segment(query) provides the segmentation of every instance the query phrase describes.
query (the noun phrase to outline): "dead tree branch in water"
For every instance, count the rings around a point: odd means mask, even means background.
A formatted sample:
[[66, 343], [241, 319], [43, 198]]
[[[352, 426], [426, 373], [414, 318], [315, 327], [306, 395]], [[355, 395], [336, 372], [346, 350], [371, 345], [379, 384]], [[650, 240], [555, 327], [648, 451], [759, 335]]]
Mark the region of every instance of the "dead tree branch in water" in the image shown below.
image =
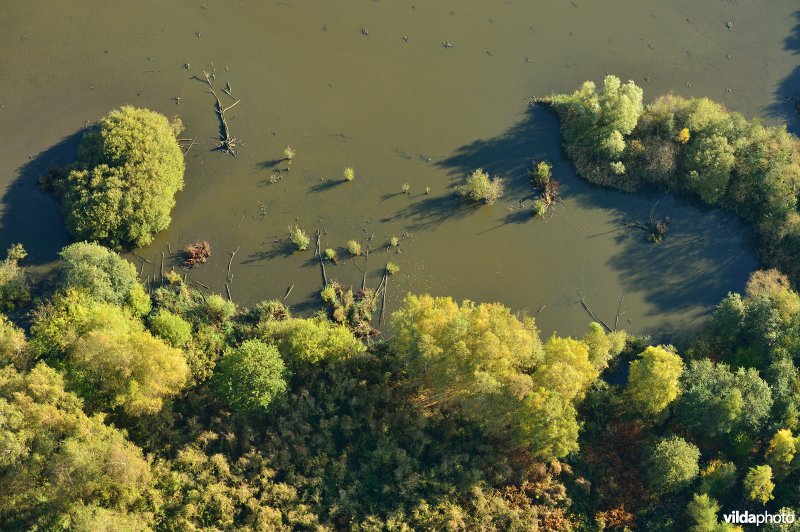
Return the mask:
[[292, 284], [287, 290], [283, 299], [283, 301], [286, 301], [287, 297], [288, 298], [292, 291], [294, 287], [294, 284]]
[[383, 323], [386, 305], [386, 295], [388, 287], [388, 271], [385, 270], [382, 283], [383, 285], [383, 290], [382, 299], [381, 312], [379, 318], [379, 327]]
[[623, 293], [619, 302], [617, 313], [615, 318], [615, 322], [614, 331], [616, 332], [618, 328], [618, 321], [621, 315], [621, 308], [624, 300], [625, 294]]
[[654, 213], [659, 201], [656, 201], [650, 211], [647, 222], [645, 223], [637, 221], [625, 224], [624, 227], [641, 229], [646, 232], [648, 240], [653, 243], [659, 243], [666, 237], [668, 230], [668, 225], [671, 220], [670, 216], [666, 215], [660, 220], [655, 218]]
[[240, 247], [241, 246], [237, 246], [237, 248], [231, 253], [230, 258], [228, 265], [227, 272], [227, 277], [228, 281], [232, 282], [233, 276], [232, 278], [231, 270], [232, 262], [234, 258]]
[[[223, 107], [220, 99], [213, 87], [212, 78], [215, 78], [215, 74], [203, 71], [205, 80], [216, 100], [215, 109], [221, 124], [220, 141], [219, 149], [236, 157], [237, 156], [236, 147], [238, 141], [231, 133], [225, 115], [225, 113], [237, 105], [241, 100], [237, 99], [233, 104], [227, 107]], [[229, 89], [225, 92], [230, 95]], [[228, 84], [227, 89], [231, 86]]]
[[316, 248], [315, 253], [318, 257], [321, 268], [323, 280], [323, 289], [328, 285], [328, 283], [324, 261], [321, 250], [321, 241], [320, 243], [321, 235], [321, 231], [318, 230], [316, 234]]
[[595, 321], [601, 324], [608, 332], [612, 332], [612, 329], [602, 320], [596, 316], [588, 306], [583, 297], [581, 293], [576, 289], [577, 294], [580, 302], [583, 307]]

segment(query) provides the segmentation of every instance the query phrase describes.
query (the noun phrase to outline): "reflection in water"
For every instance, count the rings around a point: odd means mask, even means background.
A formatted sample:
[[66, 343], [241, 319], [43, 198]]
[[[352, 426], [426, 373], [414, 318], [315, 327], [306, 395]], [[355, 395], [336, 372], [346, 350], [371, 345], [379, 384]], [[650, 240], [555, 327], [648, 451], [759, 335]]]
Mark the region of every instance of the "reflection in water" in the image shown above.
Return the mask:
[[[290, 285], [295, 287], [287, 301], [298, 312], [314, 309], [321, 279], [311, 251], [299, 254], [286, 247], [287, 226], [297, 224], [310, 234], [322, 230], [324, 247], [336, 247], [343, 260], [328, 273], [344, 282], [361, 285], [363, 258], [355, 265], [343, 248], [353, 238], [372, 248], [366, 282], [376, 287], [387, 259], [401, 267], [387, 294], [391, 306], [408, 290], [504, 303], [535, 315], [544, 333], [580, 334], [588, 318], [574, 296], [579, 289], [598, 315], [612, 322], [622, 293], [626, 294], [623, 325], [638, 332], [692, 322], [730, 290], [740, 290], [755, 261], [736, 219], [652, 194], [636, 196], [595, 188], [579, 180], [560, 154], [557, 121], [545, 111], [524, 109], [527, 96], [569, 91], [586, 79], [600, 79], [606, 70], [638, 81], [649, 99], [667, 91], [716, 99], [751, 116], [769, 108], [776, 94], [793, 94], [796, 36], [795, 2], [774, 0], [766, 11], [759, 2], [621, 1], [613, 3], [450, 0], [415, 6], [366, 0], [224, 4], [143, 0], [110, 10], [99, 0], [70, 3], [48, 1], [4, 4], [0, 30], [5, 75], [0, 78], [0, 115], [5, 126], [0, 151], [3, 198], [0, 243], [24, 242], [34, 263], [46, 264], [68, 239], [51, 197], [38, 189], [37, 178], [49, 165], [70, 159], [83, 126], [123, 103], [150, 107], [168, 115], [179, 114], [196, 143], [187, 155], [187, 187], [178, 197], [171, 227], [139, 254], [155, 264], [144, 264], [144, 274], [153, 276], [162, 252], [200, 239], [211, 242], [215, 255], [191, 276], [223, 294], [229, 253], [240, 249], [233, 262], [232, 297], [242, 304], [283, 297]], [[214, 61], [218, 86], [229, 84], [240, 103], [225, 116], [241, 143], [237, 159], [214, 151], [219, 125], [207, 87], [195, 78]], [[564, 201], [547, 220], [532, 220], [525, 209], [533, 191], [526, 175], [532, 160], [552, 160]], [[506, 196], [492, 207], [471, 207], [452, 193], [464, 175], [480, 166], [505, 179]], [[647, 244], [640, 231], [620, 230], [622, 222], [645, 219], [654, 202], [673, 219], [668, 240], [658, 247]], [[298, 151], [287, 173], [280, 159], [287, 144]], [[357, 170], [352, 183], [341, 179], [345, 167]], [[400, 236], [400, 247], [386, 250], [392, 235]], [[181, 262], [175, 253], [167, 256], [167, 267]]]

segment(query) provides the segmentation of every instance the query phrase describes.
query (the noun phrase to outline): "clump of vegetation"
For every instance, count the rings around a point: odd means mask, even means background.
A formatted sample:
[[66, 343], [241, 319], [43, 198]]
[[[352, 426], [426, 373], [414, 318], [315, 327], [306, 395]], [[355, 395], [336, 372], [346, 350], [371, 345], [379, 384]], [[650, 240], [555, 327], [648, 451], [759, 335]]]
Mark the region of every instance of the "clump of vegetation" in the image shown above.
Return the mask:
[[163, 115], [146, 109], [125, 106], [110, 113], [84, 135], [79, 148], [77, 163], [66, 172], [61, 174], [52, 185], [59, 199], [68, 230], [78, 239], [98, 242], [114, 248], [133, 246], [140, 247], [151, 243], [155, 234], [166, 228], [171, 221], [170, 212], [175, 203], [175, 194], [183, 188], [184, 158], [176, 138], [182, 127], [179, 121], [171, 123]]
[[343, 173], [343, 177], [345, 181], [351, 181], [355, 179], [355, 172], [354, 168], [350, 167], [346, 167], [348, 168], [345, 168]]
[[303, 251], [307, 249], [310, 243], [310, 239], [306, 233], [298, 226], [289, 226], [289, 237], [291, 242], [295, 245], [298, 250]]
[[425, 194], [428, 195], [431, 193], [431, 188], [430, 186], [426, 186], [425, 189]]
[[467, 177], [465, 184], [459, 188], [459, 192], [463, 195], [469, 197], [471, 200], [488, 204], [494, 204], [503, 194], [503, 188], [502, 179], [498, 177], [490, 178], [489, 174], [485, 172], [481, 169], [477, 169]]
[[184, 259], [183, 264], [186, 269], [191, 269], [205, 263], [211, 255], [211, 245], [206, 241], [198, 241], [194, 243], [187, 245], [184, 250]]
[[321, 292], [321, 298], [330, 311], [330, 317], [336, 323], [344, 325], [354, 332], [360, 338], [369, 337], [377, 333], [371, 324], [374, 313], [377, 308], [378, 299], [374, 290], [366, 288], [354, 292], [352, 287], [345, 288], [335, 281], [328, 284]]
[[400, 238], [394, 235], [390, 237], [389, 242], [389, 246], [392, 247], [398, 247], [400, 243]]
[[534, 216], [539, 218], [544, 217], [549, 207], [549, 205], [546, 200], [542, 197], [538, 197], [533, 200], [532, 205], [532, 211]]
[[326, 248], [324, 251], [324, 259], [335, 264], [338, 264], [338, 256], [336, 250], [332, 248]]
[[[758, 233], [763, 255], [769, 266], [778, 266], [796, 282], [800, 279], [800, 216], [797, 199], [800, 194], [800, 140], [782, 127], [767, 127], [759, 120], [746, 120], [741, 114], [728, 111], [721, 105], [706, 98], [684, 98], [674, 95], [663, 96], [644, 106], [642, 90], [631, 81], [623, 84], [615, 76], [607, 76], [601, 88], [588, 81], [572, 94], [562, 94], [543, 99], [557, 112], [561, 120], [564, 148], [581, 176], [592, 182], [625, 190], [633, 190], [642, 185], [652, 185], [672, 193], [693, 195], [709, 205], [727, 208], [752, 223]], [[662, 239], [668, 224], [662, 223], [650, 233], [654, 242]]]
[[347, 248], [349, 253], [354, 256], [358, 256], [362, 254], [362, 246], [358, 241], [354, 240], [349, 240], [347, 243]]
[[400, 270], [399, 266], [395, 263], [390, 261], [391, 262], [387, 262], [386, 267], [386, 271], [389, 275], [393, 275], [398, 274]]
[[287, 163], [287, 169], [290, 169], [293, 161], [296, 155], [296, 150], [290, 146], [286, 146], [283, 151], [284, 159]]
[[552, 178], [552, 165], [546, 161], [539, 161], [530, 172], [530, 176], [534, 186], [540, 194], [540, 198], [535, 199], [533, 206], [534, 215], [538, 217], [542, 217], [549, 207], [552, 206], [558, 197], [558, 193], [560, 186], [560, 182]]
[[18, 263], [27, 256], [27, 253], [21, 244], [14, 244], [7, 251], [6, 259], [0, 262], [0, 311], [5, 312], [10, 312], [14, 310], [19, 306], [27, 304], [31, 299], [31, 284], [29, 276], [23, 267]]
[[402, 186], [402, 192], [406, 194], [410, 194], [410, 183], [404, 183]]

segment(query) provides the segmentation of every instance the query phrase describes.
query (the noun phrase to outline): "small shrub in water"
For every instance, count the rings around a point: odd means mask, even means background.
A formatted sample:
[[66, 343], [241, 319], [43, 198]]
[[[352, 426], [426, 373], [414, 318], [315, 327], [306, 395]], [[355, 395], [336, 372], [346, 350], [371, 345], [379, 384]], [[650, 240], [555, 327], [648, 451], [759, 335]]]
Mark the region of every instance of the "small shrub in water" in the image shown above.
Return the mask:
[[410, 193], [410, 185], [409, 183], [405, 183], [402, 185], [402, 189], [403, 193], [408, 194]]
[[398, 273], [400, 269], [398, 265], [392, 262], [388, 262], [386, 266], [386, 270], [389, 275], [394, 275]]
[[549, 207], [545, 199], [540, 197], [533, 200], [532, 209], [534, 216], [539, 217], [543, 217]]
[[326, 248], [324, 251], [324, 258], [329, 261], [334, 263], [338, 263], [338, 258], [336, 250], [332, 248]]
[[296, 150], [290, 146], [287, 146], [283, 151], [284, 159], [289, 161], [291, 163], [296, 154]]
[[503, 195], [503, 190], [502, 179], [498, 177], [490, 178], [489, 174], [485, 172], [481, 169], [477, 169], [467, 177], [466, 182], [459, 191], [474, 201], [482, 201], [487, 204], [491, 204], [495, 203], [497, 199]]
[[310, 239], [304, 231], [298, 226], [290, 226], [289, 229], [290, 237], [290, 241], [301, 251], [306, 250], [310, 242]]
[[350, 181], [354, 180], [355, 176], [355, 171], [352, 167], [349, 167], [345, 168], [343, 173], [343, 177], [346, 181]]
[[362, 255], [362, 248], [360, 243], [354, 240], [350, 240], [347, 244], [347, 248], [349, 253], [354, 256]]
[[399, 237], [393, 235], [390, 239], [389, 242], [389, 243], [391, 247], [395, 247], [399, 246], [400, 241]]

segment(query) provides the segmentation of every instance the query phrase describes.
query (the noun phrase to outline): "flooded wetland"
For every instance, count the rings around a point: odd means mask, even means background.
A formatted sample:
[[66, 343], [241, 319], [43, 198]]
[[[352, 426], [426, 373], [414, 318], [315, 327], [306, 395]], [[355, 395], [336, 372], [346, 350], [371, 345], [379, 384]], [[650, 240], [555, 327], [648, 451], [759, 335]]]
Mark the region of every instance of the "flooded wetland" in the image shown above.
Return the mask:
[[[388, 312], [407, 291], [482, 301], [497, 301], [535, 316], [542, 333], [580, 334], [589, 320], [577, 294], [607, 323], [622, 309], [621, 328], [659, 335], [694, 323], [730, 291], [739, 291], [758, 262], [748, 227], [732, 215], [653, 192], [632, 195], [596, 187], [580, 179], [562, 153], [557, 116], [542, 108], [528, 106], [528, 97], [571, 91], [586, 79], [601, 80], [607, 71], [643, 86], [646, 102], [664, 93], [710, 97], [747, 116], [763, 116], [766, 123], [797, 125], [793, 104], [798, 23], [796, 2], [728, 1], [432, 1], [423, 3], [361, 0], [258, 2], [197, 1], [61, 2], [7, 2], [0, 9], [0, 121], [0, 185], [3, 189], [1, 243], [22, 242], [43, 271], [69, 239], [53, 198], [39, 188], [38, 179], [51, 165], [71, 162], [84, 127], [118, 106], [130, 104], [180, 116], [185, 126], [186, 177], [169, 225], [150, 246], [128, 256], [147, 277], [157, 275], [164, 252], [165, 269], [180, 267], [179, 249], [200, 239], [211, 243], [212, 258], [189, 275], [215, 292], [226, 293], [226, 277], [233, 300], [244, 305], [278, 297], [302, 314], [318, 307], [321, 276], [313, 245], [301, 253], [288, 246], [288, 226], [297, 225], [339, 254], [338, 264], [327, 265], [327, 277], [360, 287], [365, 265], [367, 285], [378, 286], [388, 260], [401, 267], [387, 287]], [[531, 217], [530, 163], [544, 159], [553, 163], [553, 176], [562, 182], [560, 201], [543, 220]], [[479, 168], [503, 178], [506, 192], [494, 205], [472, 206], [454, 193], [466, 175]], [[227, 127], [238, 141], [236, 158], [218, 150], [220, 125], [203, 71], [213, 73], [212, 86], [226, 106]], [[656, 246], [628, 223], [647, 219], [652, 208], [658, 215], [671, 217], [669, 236]], [[351, 258], [344, 248], [350, 239], [372, 249], [368, 260]], [[290, 163], [283, 156], [287, 145], [296, 152]], [[356, 172], [352, 182], [342, 177], [348, 166]]]

